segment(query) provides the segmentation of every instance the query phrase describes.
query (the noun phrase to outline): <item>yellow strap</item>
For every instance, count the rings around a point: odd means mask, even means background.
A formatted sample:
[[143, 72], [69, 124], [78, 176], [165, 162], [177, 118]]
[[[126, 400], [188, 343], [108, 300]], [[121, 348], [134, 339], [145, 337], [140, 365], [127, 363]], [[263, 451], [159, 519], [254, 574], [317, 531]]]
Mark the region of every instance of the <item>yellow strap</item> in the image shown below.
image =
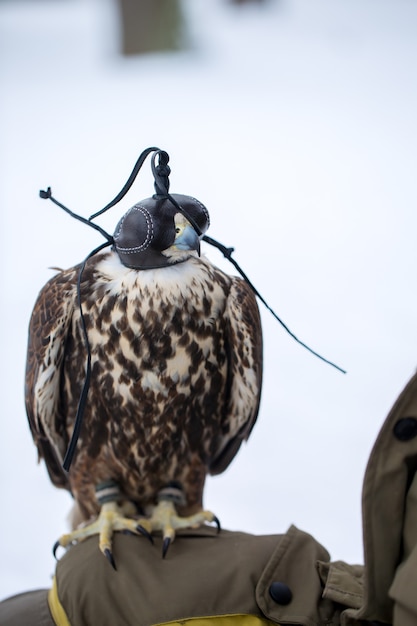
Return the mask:
[[237, 614], [235, 615], [226, 615], [196, 618], [192, 618], [178, 621], [174, 621], [157, 624], [153, 626], [208, 626], [212, 623], [216, 626], [270, 626], [274, 623], [266, 619], [251, 615], [243, 615]]
[[[156, 626], [208, 626], [213, 623], [217, 626], [268, 626], [272, 624], [269, 620], [251, 615], [245, 615], [235, 614], [233, 615], [225, 615], [184, 619], [177, 621], [172, 621], [153, 625]], [[51, 613], [56, 626], [71, 626], [64, 609], [59, 600], [57, 586], [55, 576], [52, 587], [48, 594], [48, 602]]]
[[56, 578], [54, 576], [52, 587], [48, 594], [48, 605], [54, 621], [57, 626], [71, 626], [63, 607], [62, 606], [59, 599], [57, 586], [56, 582]]

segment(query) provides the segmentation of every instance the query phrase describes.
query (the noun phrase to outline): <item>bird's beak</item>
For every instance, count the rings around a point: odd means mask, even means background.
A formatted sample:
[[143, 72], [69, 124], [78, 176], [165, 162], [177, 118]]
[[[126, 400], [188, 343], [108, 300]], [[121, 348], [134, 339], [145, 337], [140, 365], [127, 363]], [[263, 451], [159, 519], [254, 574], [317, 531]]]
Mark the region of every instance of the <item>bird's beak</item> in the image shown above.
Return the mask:
[[176, 238], [173, 245], [176, 248], [180, 250], [193, 250], [197, 251], [200, 257], [200, 239], [196, 232], [192, 226], [187, 224], [182, 231]]

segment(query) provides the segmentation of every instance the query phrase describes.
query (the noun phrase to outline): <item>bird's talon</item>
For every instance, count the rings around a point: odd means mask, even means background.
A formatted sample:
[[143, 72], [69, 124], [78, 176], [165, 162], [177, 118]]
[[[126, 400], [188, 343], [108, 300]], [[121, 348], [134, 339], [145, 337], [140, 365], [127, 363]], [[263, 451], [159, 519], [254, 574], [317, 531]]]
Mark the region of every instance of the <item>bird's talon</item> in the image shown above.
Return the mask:
[[136, 530], [143, 535], [153, 544], [154, 544], [154, 541], [152, 536], [142, 525], [138, 524], [136, 527]]
[[105, 548], [107, 549], [104, 549], [103, 553], [114, 570], [117, 571], [117, 570], [113, 556], [111, 551], [109, 548]]
[[58, 548], [61, 544], [60, 545], [60, 540], [57, 540], [54, 544], [52, 549], [53, 555], [56, 560], [58, 560], [56, 553]]
[[163, 541], [162, 553], [162, 557], [164, 560], [171, 542], [171, 540], [169, 537], [165, 537]]
[[219, 534], [221, 530], [221, 526], [220, 521], [217, 517], [218, 516], [213, 515], [213, 517], [212, 521], [217, 527], [217, 534]]

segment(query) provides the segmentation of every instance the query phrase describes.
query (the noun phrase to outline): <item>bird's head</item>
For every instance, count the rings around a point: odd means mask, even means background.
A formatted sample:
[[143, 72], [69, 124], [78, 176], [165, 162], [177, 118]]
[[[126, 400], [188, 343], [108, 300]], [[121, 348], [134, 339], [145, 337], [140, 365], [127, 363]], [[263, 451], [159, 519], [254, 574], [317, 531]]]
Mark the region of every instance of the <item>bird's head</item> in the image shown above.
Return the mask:
[[173, 244], [168, 248], [162, 251], [162, 253], [170, 262], [175, 263], [186, 260], [191, 256], [200, 256], [200, 238], [196, 231], [184, 215], [180, 213], [174, 214], [175, 238]]
[[138, 269], [148, 269], [168, 266], [185, 261], [191, 257], [199, 255], [200, 249], [200, 239], [209, 227], [209, 215], [205, 206], [193, 197], [173, 193], [170, 197], [156, 195], [140, 202], [132, 207], [121, 219], [114, 234], [114, 246], [123, 264], [128, 267]]

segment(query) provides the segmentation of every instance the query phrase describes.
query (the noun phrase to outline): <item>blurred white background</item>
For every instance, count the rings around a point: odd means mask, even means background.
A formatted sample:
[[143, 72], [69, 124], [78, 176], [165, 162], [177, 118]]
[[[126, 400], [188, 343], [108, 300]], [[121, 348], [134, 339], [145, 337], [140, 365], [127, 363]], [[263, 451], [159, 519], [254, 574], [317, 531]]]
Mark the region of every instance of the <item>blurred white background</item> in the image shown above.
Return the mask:
[[[123, 185], [141, 151], [152, 144], [168, 151], [171, 158], [171, 192], [194, 195], [209, 207], [212, 225], [208, 234], [235, 249], [235, 257], [270, 304], [300, 339], [349, 371], [345, 376], [316, 359], [292, 340], [260, 304], [264, 324], [265, 374], [261, 412], [251, 438], [225, 475], [208, 480], [204, 505], [216, 512], [224, 527], [255, 533], [284, 533], [292, 523], [315, 536], [330, 551], [332, 558], [362, 563], [361, 488], [367, 458], [384, 417], [417, 364], [416, 226], [417, 86], [416, 3], [410, 0], [274, 0], [237, 7], [224, 0], [183, 0], [190, 45], [186, 50], [125, 57], [121, 55], [118, 16], [113, 0], [0, 1], [0, 167], [2, 324], [0, 469], [2, 500], [0, 520], [1, 561], [0, 596], [49, 585], [54, 566], [50, 547], [65, 529], [72, 498], [51, 486], [43, 465], [38, 466], [25, 414], [23, 387], [28, 320], [38, 291], [52, 274], [50, 266], [67, 267], [81, 261], [102, 238], [37, 195], [50, 184], [56, 198], [86, 217], [110, 201]], [[154, 193], [148, 161], [127, 198], [98, 222], [112, 232], [120, 216], [137, 201]], [[209, 258], [228, 271], [234, 270], [215, 250], [205, 248]]]

